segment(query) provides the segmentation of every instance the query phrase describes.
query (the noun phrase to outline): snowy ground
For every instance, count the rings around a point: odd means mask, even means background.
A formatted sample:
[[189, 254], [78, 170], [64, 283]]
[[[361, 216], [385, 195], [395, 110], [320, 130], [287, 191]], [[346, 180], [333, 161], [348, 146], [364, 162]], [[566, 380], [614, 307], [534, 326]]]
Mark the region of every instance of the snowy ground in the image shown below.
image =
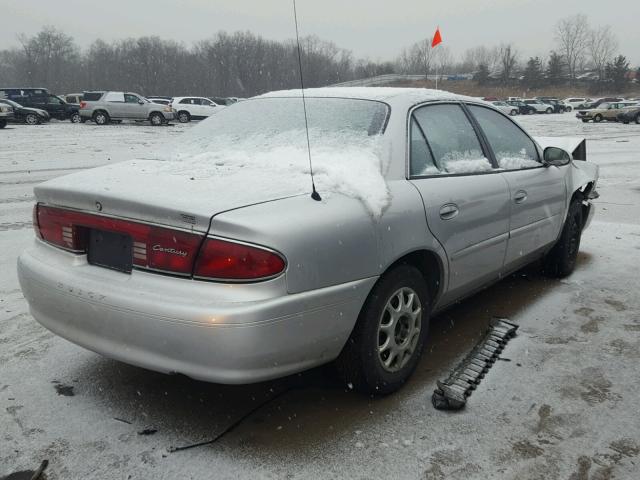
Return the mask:
[[[137, 125], [101, 126], [58, 123], [36, 127], [12, 126], [0, 131], [0, 458], [0, 476], [37, 467], [43, 459], [49, 460], [47, 479], [196, 479], [279, 478], [538, 479], [637, 479], [640, 468], [640, 297], [637, 293], [640, 264], [640, 129], [637, 125], [583, 124], [570, 114], [521, 117], [520, 122], [535, 135], [575, 135], [588, 137], [588, 158], [602, 166], [596, 219], [584, 236], [577, 272], [564, 281], [547, 281], [531, 269], [513, 276], [435, 319], [431, 342], [411, 382], [396, 395], [374, 401], [344, 390], [325, 369], [266, 384], [238, 387], [212, 385], [146, 371], [97, 356], [52, 335], [32, 319], [19, 289], [15, 271], [16, 257], [33, 235], [31, 228], [32, 187], [41, 181], [76, 170], [144, 155], [153, 147], [190, 127], [181, 125], [159, 128]], [[434, 411], [429, 401], [435, 385], [479, 337], [493, 315], [511, 318], [521, 325], [518, 337], [509, 344], [504, 354], [510, 361], [497, 362], [461, 413]], [[256, 411], [214, 444], [172, 453], [168, 449], [211, 439], [269, 398], [274, 400]]]

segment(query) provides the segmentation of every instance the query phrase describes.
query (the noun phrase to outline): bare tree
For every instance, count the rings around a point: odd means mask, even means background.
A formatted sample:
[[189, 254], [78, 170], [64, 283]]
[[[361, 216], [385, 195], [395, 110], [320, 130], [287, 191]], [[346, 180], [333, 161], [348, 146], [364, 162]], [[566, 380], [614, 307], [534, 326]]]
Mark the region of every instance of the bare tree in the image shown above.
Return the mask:
[[557, 23], [555, 30], [555, 34], [558, 44], [558, 48], [563, 55], [567, 63], [569, 74], [571, 79], [575, 79], [579, 67], [584, 59], [586, 51], [589, 45], [590, 31], [587, 17], [581, 13], [562, 19]]
[[501, 70], [500, 77], [504, 85], [508, 83], [515, 73], [518, 63], [518, 51], [510, 44], [504, 44], [500, 46], [499, 55], [499, 61]]
[[589, 37], [589, 43], [588, 47], [591, 59], [592, 62], [597, 71], [600, 80], [604, 79], [605, 73], [605, 68], [608, 62], [612, 59], [618, 48], [618, 41], [615, 35], [611, 30], [610, 26], [606, 25], [598, 28], [591, 31]]

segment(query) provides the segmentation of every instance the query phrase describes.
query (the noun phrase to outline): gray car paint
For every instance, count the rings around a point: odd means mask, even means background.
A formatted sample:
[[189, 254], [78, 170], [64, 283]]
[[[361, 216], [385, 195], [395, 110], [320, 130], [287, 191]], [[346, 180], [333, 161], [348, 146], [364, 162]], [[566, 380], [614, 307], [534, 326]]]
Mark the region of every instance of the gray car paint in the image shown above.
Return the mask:
[[[18, 264], [20, 282], [36, 319], [55, 332], [90, 349], [124, 361], [160, 371], [175, 371], [206, 380], [233, 383], [257, 381], [299, 371], [334, 359], [346, 341], [370, 288], [389, 266], [410, 252], [429, 252], [439, 260], [439, 289], [433, 305], [435, 311], [499, 279], [524, 259], [535, 259], [553, 245], [566, 214], [570, 193], [597, 181], [597, 166], [582, 161], [563, 167], [539, 167], [521, 174], [501, 172], [408, 180], [407, 124], [410, 111], [415, 106], [442, 99], [484, 104], [469, 98], [415, 89], [310, 89], [306, 95], [377, 99], [392, 106], [385, 133], [383, 155], [390, 160], [385, 174], [392, 202], [379, 219], [373, 219], [360, 202], [337, 193], [326, 194], [320, 203], [309, 198], [308, 185], [280, 190], [275, 185], [272, 195], [252, 196], [250, 191], [223, 189], [212, 197], [212, 186], [156, 173], [151, 183], [148, 170], [154, 162], [129, 162], [42, 183], [35, 190], [37, 201], [95, 212], [95, 201], [101, 201], [104, 215], [121, 216], [185, 229], [185, 216], [193, 219], [188, 228], [218, 236], [269, 246], [287, 258], [286, 274], [267, 282], [248, 284], [221, 284], [169, 277], [137, 271], [128, 276], [86, 264], [86, 259], [60, 251], [38, 240], [21, 256]], [[516, 175], [524, 175], [532, 195], [532, 212], [510, 215]], [[443, 222], [438, 213], [441, 207], [454, 201], [462, 211], [453, 221]], [[507, 255], [510, 238], [525, 229], [517, 255]], [[296, 91], [272, 93], [266, 96], [300, 96]], [[90, 283], [94, 297], [77, 293]], [[178, 193], [167, 200], [168, 188]], [[91, 321], [82, 321], [91, 311]]]

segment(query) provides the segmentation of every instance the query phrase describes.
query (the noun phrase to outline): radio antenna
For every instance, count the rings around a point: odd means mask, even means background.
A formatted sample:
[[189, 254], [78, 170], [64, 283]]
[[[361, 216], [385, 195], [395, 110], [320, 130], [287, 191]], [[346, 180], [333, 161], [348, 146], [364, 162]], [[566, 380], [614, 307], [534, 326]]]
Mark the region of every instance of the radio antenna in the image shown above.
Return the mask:
[[311, 153], [309, 134], [308, 119], [304, 87], [303, 70], [301, 58], [301, 52], [299, 35], [296, 4], [296, 0], [292, 0], [293, 3], [294, 17], [296, 32], [297, 50], [300, 78], [305, 124], [305, 128], [308, 151], [308, 156], [310, 171], [312, 186], [312, 191], [311, 198], [317, 201], [321, 201], [321, 198], [315, 187], [313, 172]]

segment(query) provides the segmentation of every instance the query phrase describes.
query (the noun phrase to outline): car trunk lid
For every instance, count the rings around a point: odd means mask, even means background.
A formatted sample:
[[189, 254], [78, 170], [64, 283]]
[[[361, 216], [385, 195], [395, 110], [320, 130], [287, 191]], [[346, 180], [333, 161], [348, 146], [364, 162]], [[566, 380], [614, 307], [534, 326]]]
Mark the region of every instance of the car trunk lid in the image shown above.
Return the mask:
[[250, 205], [302, 194], [309, 190], [309, 186], [283, 181], [276, 184], [270, 183], [261, 187], [248, 188], [224, 176], [206, 176], [201, 178], [187, 173], [171, 173], [171, 164], [180, 162], [164, 162], [152, 160], [135, 160], [88, 170], [50, 180], [35, 187], [34, 191], [37, 201], [46, 204], [161, 225], [204, 233], [208, 231], [210, 219], [216, 214]]

